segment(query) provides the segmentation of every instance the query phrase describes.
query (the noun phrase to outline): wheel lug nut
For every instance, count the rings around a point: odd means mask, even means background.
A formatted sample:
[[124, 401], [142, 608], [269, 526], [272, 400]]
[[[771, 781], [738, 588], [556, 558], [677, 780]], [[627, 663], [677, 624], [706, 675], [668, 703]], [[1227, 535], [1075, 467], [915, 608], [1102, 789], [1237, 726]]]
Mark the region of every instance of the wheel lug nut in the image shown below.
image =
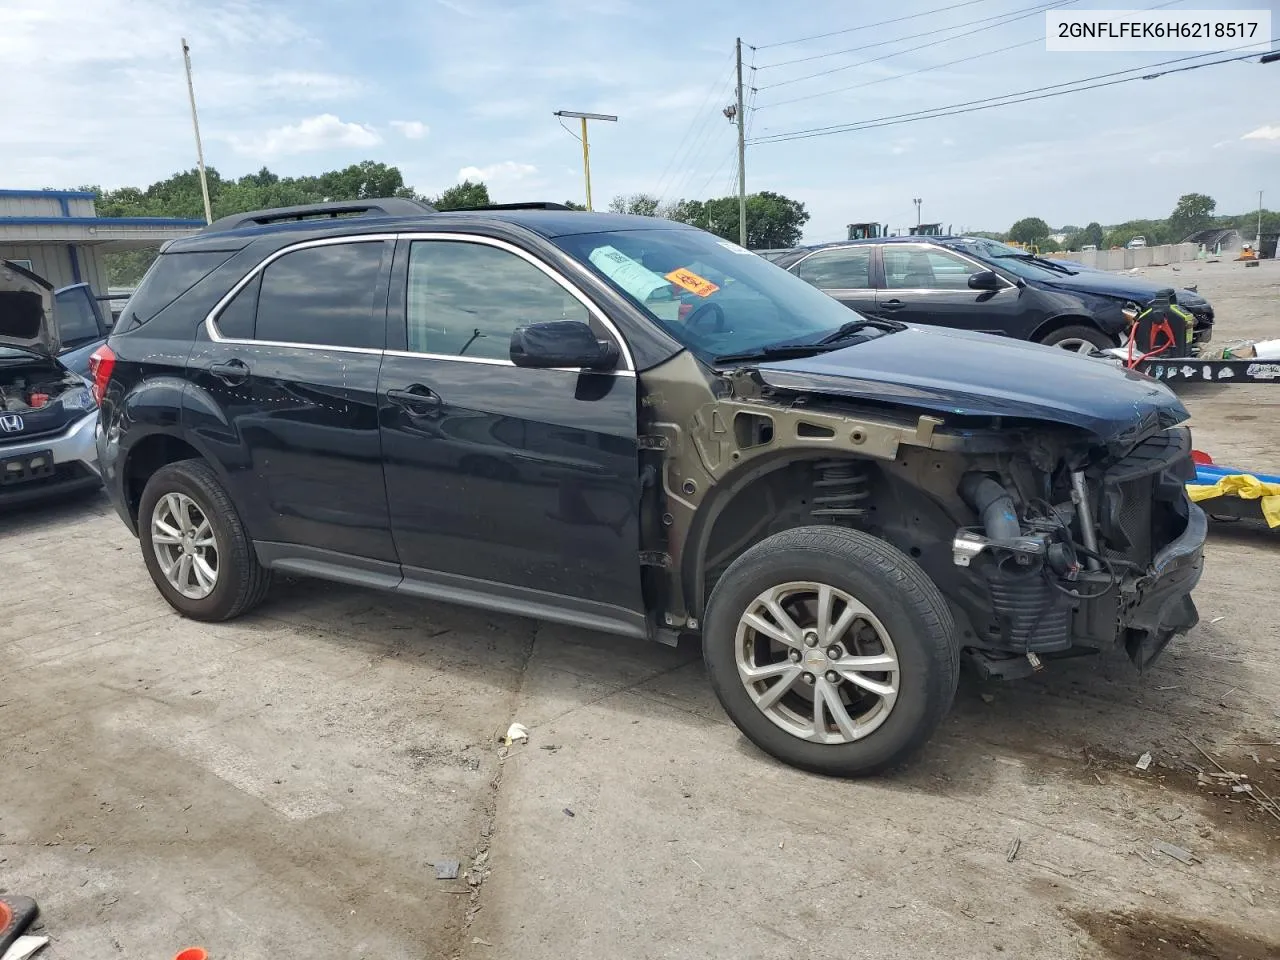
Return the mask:
[[815, 683], [816, 680], [815, 675], [809, 672], [805, 672], [803, 675], [803, 679], [805, 683], [811, 685]]
[[799, 650], [793, 649], [789, 651], [789, 657], [792, 662], [799, 662], [801, 659], [801, 655]]
[[808, 630], [803, 633], [804, 642], [806, 646], [813, 647], [817, 646], [819, 638], [816, 631]]
[[840, 678], [838, 674], [832, 670], [828, 670], [825, 675], [825, 679], [830, 683], [838, 683]]
[[838, 645], [833, 645], [827, 649], [826, 654], [829, 659], [836, 660], [843, 656], [843, 652]]

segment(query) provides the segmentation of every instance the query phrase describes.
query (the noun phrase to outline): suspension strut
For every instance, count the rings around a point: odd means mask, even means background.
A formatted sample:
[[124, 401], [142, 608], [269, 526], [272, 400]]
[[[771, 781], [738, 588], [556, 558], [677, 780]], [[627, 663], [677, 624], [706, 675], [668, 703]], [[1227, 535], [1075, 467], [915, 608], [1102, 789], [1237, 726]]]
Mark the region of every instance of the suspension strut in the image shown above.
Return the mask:
[[849, 460], [823, 460], [815, 463], [815, 470], [818, 475], [813, 484], [814, 492], [810, 513], [814, 518], [842, 524], [853, 524], [866, 514], [866, 508], [860, 503], [870, 495], [866, 488], [867, 474], [856, 462]]

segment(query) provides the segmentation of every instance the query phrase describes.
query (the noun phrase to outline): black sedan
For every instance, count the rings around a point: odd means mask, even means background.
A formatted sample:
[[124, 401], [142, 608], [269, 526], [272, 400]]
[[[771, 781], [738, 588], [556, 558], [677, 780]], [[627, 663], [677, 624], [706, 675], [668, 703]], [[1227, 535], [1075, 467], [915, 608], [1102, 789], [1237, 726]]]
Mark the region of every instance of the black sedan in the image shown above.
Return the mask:
[[[907, 237], [837, 243], [798, 248], [775, 258], [777, 263], [863, 315], [998, 334], [1084, 352], [1119, 345], [1133, 315], [1165, 288], [1135, 277], [1077, 268], [978, 238], [949, 237], [929, 238]], [[1213, 309], [1198, 293], [1179, 289], [1176, 301], [1195, 316], [1195, 343], [1205, 343], [1211, 338]]]

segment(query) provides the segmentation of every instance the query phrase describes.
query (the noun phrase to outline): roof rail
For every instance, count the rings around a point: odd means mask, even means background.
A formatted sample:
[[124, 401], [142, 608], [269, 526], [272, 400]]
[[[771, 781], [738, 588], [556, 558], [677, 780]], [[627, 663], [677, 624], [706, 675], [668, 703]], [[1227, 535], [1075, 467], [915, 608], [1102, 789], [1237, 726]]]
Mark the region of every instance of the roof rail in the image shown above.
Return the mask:
[[386, 217], [398, 217], [417, 216], [436, 212], [435, 208], [421, 201], [409, 198], [392, 197], [357, 200], [327, 202], [244, 212], [221, 217], [203, 228], [202, 233], [215, 233], [253, 226], [263, 226], [280, 223], [349, 216]]
[[462, 208], [466, 210], [480, 210], [484, 211], [499, 210], [571, 210], [574, 209], [564, 204], [544, 201], [520, 202], [496, 204], [488, 204], [476, 207]]

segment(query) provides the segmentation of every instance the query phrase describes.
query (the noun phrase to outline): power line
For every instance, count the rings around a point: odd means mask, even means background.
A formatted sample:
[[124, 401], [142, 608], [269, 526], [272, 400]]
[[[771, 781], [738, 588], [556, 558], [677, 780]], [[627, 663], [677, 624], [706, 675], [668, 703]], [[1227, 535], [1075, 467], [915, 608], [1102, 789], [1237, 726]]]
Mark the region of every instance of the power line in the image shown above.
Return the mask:
[[[1052, 89], [1129, 72], [1133, 72], [1196, 58], [1186, 57], [1069, 82], [1006, 95], [926, 110], [819, 128], [813, 128], [758, 138], [753, 143], [775, 143], [870, 129], [950, 116], [1043, 99], [1135, 81], [1155, 79], [1159, 77], [1257, 57], [1256, 51], [1248, 54], [1138, 76], [1128, 77], [1061, 90]], [[1032, 96], [1023, 95], [1045, 90], [1053, 91]], [[1279, 42], [1280, 38], [1272, 38], [1271, 43]], [[1200, 56], [1212, 55], [1212, 52], [1195, 55]]]
[[[705, 122], [706, 118], [704, 113], [713, 96], [722, 85], [717, 79], [712, 81], [706, 96], [692, 117], [675, 151], [669, 159], [657, 181], [657, 185], [660, 189], [693, 131], [698, 125], [699, 117]], [[729, 63], [732, 64], [732, 54], [729, 58]], [[726, 69], [722, 66], [721, 73]]]
[[[767, 109], [828, 96], [886, 82], [898, 80], [907, 77], [984, 58], [1043, 41], [1046, 37], [1042, 34], [1037, 37], [1007, 46], [961, 58], [855, 84], [762, 105], [755, 109]], [[1154, 10], [1175, 5], [1185, 0], [1165, 0], [1167, 1], [1143, 9]]]
[[[992, 24], [913, 47], [872, 58], [763, 86], [759, 89], [765, 90], [809, 80], [873, 63], [947, 43], [991, 29]], [[1042, 4], [1033, 8], [1025, 8], [1025, 12], [1017, 12], [1017, 15], [1001, 15], [1009, 17], [993, 26], [1001, 26], [1044, 13], [1049, 10], [1074, 4], [1080, 0], [1067, 0], [1067, 3], [1056, 3]]]
[[[1033, 8], [1023, 8], [999, 14], [895, 38], [829, 52], [763, 65], [758, 69], [763, 70], [818, 60], [930, 36], [1001, 19]], [[1045, 6], [1042, 1], [1032, 12], [1043, 12]], [[1071, 4], [1069, 2], [1060, 4], [1064, 6]]]
[[892, 19], [794, 39], [764, 44], [752, 49], [761, 50], [810, 41], [907, 21], [951, 10], [974, 5], [986, 0], [966, 0], [962, 2], [918, 13]]
[[[691, 142], [682, 164], [676, 164], [686, 168], [682, 173], [675, 171], [671, 180], [659, 195], [659, 201], [664, 200], [669, 196], [679, 196], [699, 174], [699, 164], [708, 153], [714, 150], [714, 121], [720, 119], [721, 114], [718, 110], [704, 116], [702, 124], [697, 135]], [[722, 100], [733, 89], [735, 77], [731, 71], [728, 82], [721, 88]], [[736, 154], [736, 142], [734, 148]]]

